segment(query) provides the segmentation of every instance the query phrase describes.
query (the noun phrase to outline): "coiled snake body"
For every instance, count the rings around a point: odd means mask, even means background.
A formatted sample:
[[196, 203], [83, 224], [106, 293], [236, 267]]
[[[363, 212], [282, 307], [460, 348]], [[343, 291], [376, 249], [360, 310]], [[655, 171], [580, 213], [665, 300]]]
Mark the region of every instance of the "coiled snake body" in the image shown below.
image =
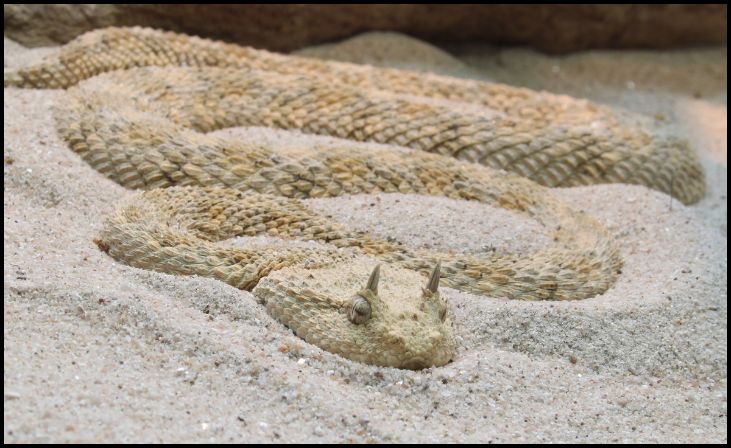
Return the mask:
[[[696, 157], [681, 141], [654, 137], [637, 128], [623, 124], [606, 109], [584, 101], [489, 83], [286, 56], [149, 29], [109, 28], [88, 33], [63, 47], [59, 54], [33, 67], [5, 72], [5, 86], [70, 89], [56, 108], [57, 128], [70, 147], [96, 169], [126, 187], [147, 189], [109, 217], [98, 243], [108, 254], [133, 266], [173, 273], [211, 276], [252, 292], [266, 305], [269, 312], [309, 342], [353, 360], [386, 366], [417, 368], [448, 363], [456, 350], [448, 310], [438, 291], [439, 282], [468, 292], [528, 300], [583, 299], [603, 292], [615, 282], [622, 261], [611, 237], [597, 222], [559, 202], [544, 185], [555, 186], [608, 182], [641, 183], [675, 195], [684, 202], [693, 202], [703, 195], [703, 174]], [[554, 245], [531, 255], [457, 256], [410, 248], [347, 229], [304, 208], [297, 199], [363, 192], [421, 193], [482, 202], [531, 216], [552, 231]], [[389, 151], [348, 144], [323, 151], [306, 148], [282, 150], [205, 135], [209, 131], [239, 125], [271, 126], [356, 140], [395, 144], [424, 151]], [[324, 242], [329, 246], [244, 249], [221, 248], [215, 241], [235, 236], [265, 234]], [[382, 260], [383, 265], [371, 271], [357, 253]], [[389, 287], [379, 286], [380, 277], [395, 279]], [[417, 272], [429, 275], [421, 285]], [[360, 285], [347, 283], [360, 276]]]

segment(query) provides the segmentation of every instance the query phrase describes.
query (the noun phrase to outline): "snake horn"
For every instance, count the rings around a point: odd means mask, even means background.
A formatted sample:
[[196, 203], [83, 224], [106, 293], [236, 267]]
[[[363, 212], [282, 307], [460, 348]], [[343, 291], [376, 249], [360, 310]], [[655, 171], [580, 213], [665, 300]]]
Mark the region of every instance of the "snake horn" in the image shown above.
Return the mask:
[[378, 286], [380, 274], [380, 264], [375, 266], [375, 267], [370, 276], [367, 284], [366, 289], [371, 290], [374, 294], [378, 294]]
[[427, 288], [431, 293], [436, 293], [439, 285], [440, 275], [440, 262], [438, 261], [430, 276], [429, 280], [427, 284]]

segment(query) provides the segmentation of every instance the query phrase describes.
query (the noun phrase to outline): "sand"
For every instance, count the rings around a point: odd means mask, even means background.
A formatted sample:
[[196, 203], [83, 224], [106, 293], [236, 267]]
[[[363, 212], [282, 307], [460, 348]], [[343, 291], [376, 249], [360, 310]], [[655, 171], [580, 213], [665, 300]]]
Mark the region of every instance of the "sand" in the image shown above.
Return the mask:
[[[394, 33], [370, 33], [347, 42], [304, 50], [308, 55], [494, 80], [574, 95], [649, 115], [673, 133], [688, 138], [706, 166], [708, 194], [698, 205], [686, 207], [664, 195], [640, 186], [606, 185], [556, 190], [558, 196], [602, 222], [619, 242], [625, 263], [618, 283], [605, 294], [584, 301], [531, 303], [473, 295], [442, 287], [454, 318], [459, 353], [449, 365], [418, 371], [374, 367], [349, 361], [306, 343], [268, 315], [252, 295], [211, 279], [173, 276], [132, 268], [115, 262], [92, 244], [106, 214], [131, 193], [99, 174], [76, 156], [56, 135], [49, 108], [63, 92], [4, 89], [4, 442], [477, 442], [727, 442], [727, 292], [726, 47], [663, 52], [592, 52], [553, 58], [527, 50], [471, 46], [443, 50]], [[348, 225], [413, 245], [467, 252], [532, 250], [544, 244], [542, 228], [533, 222], [487, 206], [444, 199], [393, 194], [307, 200], [307, 205]], [[242, 138], [288, 146], [337, 144], [337, 139], [259, 128], [220, 131]], [[54, 49], [28, 50], [5, 39], [4, 66], [19, 66]]]

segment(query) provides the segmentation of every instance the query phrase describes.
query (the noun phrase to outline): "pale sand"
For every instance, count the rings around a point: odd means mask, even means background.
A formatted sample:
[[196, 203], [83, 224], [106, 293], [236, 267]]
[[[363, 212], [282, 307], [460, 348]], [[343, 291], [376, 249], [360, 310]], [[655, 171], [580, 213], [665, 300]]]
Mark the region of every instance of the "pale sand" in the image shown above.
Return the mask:
[[[446, 366], [417, 372], [374, 367], [351, 362], [307, 344], [269, 316], [251, 295], [212, 279], [171, 276], [127, 267], [113, 261], [92, 244], [104, 218], [121, 199], [131, 194], [82, 162], [56, 135], [49, 109], [61, 92], [4, 89], [4, 441], [15, 442], [727, 442], [727, 345], [726, 48], [665, 52], [595, 52], [550, 58], [530, 51], [479, 47], [450, 49], [461, 54], [461, 61], [434, 47], [394, 34], [372, 33], [343, 44], [308, 50], [332, 58], [486, 78], [576, 95], [648, 114], [676, 134], [686, 136], [703, 157], [709, 191], [702, 203], [688, 208], [660, 193], [639, 186], [607, 185], [560, 190], [557, 195], [604, 223], [621, 244], [625, 265], [617, 285], [604, 295], [575, 303], [532, 303], [477, 296], [442, 288], [449, 299], [459, 344], [456, 359]], [[543, 244], [540, 226], [498, 209], [436, 198], [383, 195], [308, 201], [310, 206], [343, 222], [412, 244], [459, 251], [533, 250]], [[281, 145], [328, 145], [338, 140], [252, 127], [221, 132]], [[4, 65], [22, 65], [48, 49], [27, 50], [5, 40]]]

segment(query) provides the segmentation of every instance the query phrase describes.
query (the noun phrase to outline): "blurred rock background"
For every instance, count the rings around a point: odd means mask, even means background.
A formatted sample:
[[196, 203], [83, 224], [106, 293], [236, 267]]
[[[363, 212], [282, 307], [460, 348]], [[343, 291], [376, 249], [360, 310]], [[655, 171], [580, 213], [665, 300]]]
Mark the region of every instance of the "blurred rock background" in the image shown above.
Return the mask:
[[628, 5], [468, 5], [446, 4], [392, 5], [314, 5], [288, 4], [233, 5], [229, 4], [207, 5], [184, 4], [148, 5], [4, 5], [4, 35], [27, 46], [54, 45], [64, 43], [89, 30], [109, 26], [149, 26], [278, 51], [289, 51], [306, 46], [342, 39], [370, 30], [396, 31], [436, 43], [486, 43], [530, 46], [548, 53], [563, 53], [598, 48], [664, 48], [724, 44], [726, 40], [727, 5], [707, 4], [675, 5], [640, 4]]

